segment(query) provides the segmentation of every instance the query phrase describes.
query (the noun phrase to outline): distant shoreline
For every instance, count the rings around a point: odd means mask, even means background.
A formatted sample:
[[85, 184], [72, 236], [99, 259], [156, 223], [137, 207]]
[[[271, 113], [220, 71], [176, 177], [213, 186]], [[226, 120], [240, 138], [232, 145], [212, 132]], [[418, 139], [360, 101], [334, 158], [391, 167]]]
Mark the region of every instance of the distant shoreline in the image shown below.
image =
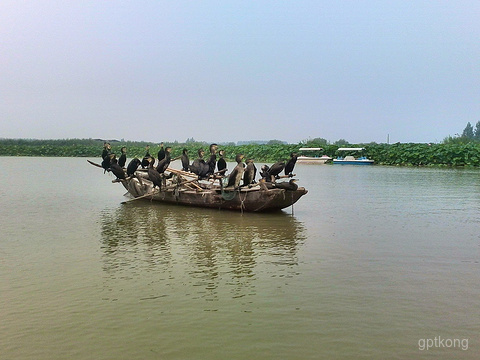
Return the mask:
[[[480, 142], [470, 142], [462, 144], [432, 144], [410, 143], [384, 144], [354, 144], [365, 148], [364, 155], [374, 160], [376, 165], [413, 166], [437, 166], [460, 167], [480, 167]], [[100, 157], [103, 149], [104, 140], [96, 139], [33, 140], [27, 139], [0, 139], [0, 156], [28, 156], [51, 157]], [[254, 159], [257, 164], [263, 162], [274, 162], [288, 159], [291, 152], [298, 152], [300, 147], [304, 146], [313, 147], [323, 147], [323, 154], [334, 158], [338, 156], [337, 152], [338, 146], [312, 143], [304, 144], [290, 144], [277, 143], [271, 144], [220, 145], [220, 148], [225, 150], [226, 160], [233, 161], [237, 152]], [[127, 158], [143, 157], [146, 151], [145, 146], [150, 144], [150, 154], [155, 158], [160, 148], [158, 143], [119, 141], [111, 141], [112, 152], [119, 153], [122, 146], [127, 146]], [[197, 149], [202, 148], [208, 152], [208, 143], [203, 142], [177, 143], [164, 142], [165, 146], [171, 146], [173, 150], [172, 157], [180, 156], [182, 150], [186, 148], [192, 161], [197, 157]]]

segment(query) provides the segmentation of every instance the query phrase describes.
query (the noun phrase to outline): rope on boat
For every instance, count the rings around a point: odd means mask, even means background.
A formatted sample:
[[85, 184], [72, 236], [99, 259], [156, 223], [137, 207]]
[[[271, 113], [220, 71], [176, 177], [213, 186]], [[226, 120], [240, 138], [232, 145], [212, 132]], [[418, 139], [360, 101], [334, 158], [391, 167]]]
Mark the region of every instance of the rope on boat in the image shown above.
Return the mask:
[[248, 192], [245, 192], [245, 195], [243, 201], [241, 198], [241, 193], [239, 190], [239, 198], [241, 202], [241, 207], [240, 205], [241, 213], [242, 215], [243, 213], [243, 211], [245, 207], [244, 203], [246, 199]]

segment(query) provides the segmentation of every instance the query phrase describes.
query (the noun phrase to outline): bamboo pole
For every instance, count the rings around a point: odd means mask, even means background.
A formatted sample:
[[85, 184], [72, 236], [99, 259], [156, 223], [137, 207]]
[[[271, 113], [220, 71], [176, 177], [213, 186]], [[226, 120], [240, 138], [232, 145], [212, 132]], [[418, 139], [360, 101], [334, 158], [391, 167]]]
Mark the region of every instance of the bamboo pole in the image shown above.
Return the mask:
[[148, 193], [138, 197], [125, 201], [121, 202], [121, 204], [124, 204], [141, 199], [151, 196], [152, 197], [157, 194], [161, 192], [159, 191], [155, 191], [157, 192]]
[[169, 168], [168, 168], [165, 170], [173, 173], [178, 174], [185, 176], [198, 178], [198, 175], [197, 175], [193, 173], [187, 172], [180, 170]]
[[191, 179], [193, 180], [188, 180], [177, 184], [171, 185], [168, 187], [167, 187], [163, 190], [161, 191], [165, 191], [176, 188], [176, 187], [184, 185], [194, 183], [192, 182], [197, 181], [197, 179]]

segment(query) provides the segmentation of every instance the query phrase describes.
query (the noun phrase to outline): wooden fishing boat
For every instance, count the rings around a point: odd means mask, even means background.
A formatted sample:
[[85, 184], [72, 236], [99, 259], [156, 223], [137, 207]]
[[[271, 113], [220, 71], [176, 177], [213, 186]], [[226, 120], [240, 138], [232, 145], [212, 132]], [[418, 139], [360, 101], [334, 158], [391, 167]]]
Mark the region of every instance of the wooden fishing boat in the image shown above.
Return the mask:
[[[221, 179], [200, 180], [193, 174], [170, 168], [166, 169], [174, 176], [165, 179], [161, 191], [158, 187], [154, 188], [153, 184], [148, 178], [147, 172], [138, 169], [133, 177], [122, 180], [117, 179], [112, 181], [123, 185], [131, 198], [123, 203], [140, 200], [157, 201], [166, 203], [209, 208], [254, 212], [265, 212], [281, 210], [292, 205], [308, 192], [304, 187], [298, 187], [295, 191], [273, 186], [267, 186], [262, 183], [256, 184], [250, 187], [242, 187], [238, 189], [229, 189], [220, 184]], [[87, 160], [90, 164], [99, 165]]]

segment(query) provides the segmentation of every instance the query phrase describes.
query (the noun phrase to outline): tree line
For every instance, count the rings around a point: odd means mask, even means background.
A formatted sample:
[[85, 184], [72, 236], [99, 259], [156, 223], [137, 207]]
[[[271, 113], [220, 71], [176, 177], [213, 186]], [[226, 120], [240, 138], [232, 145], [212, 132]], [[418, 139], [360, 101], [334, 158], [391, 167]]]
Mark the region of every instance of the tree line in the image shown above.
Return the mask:
[[469, 121], [462, 133], [462, 137], [464, 137], [467, 139], [471, 140], [480, 141], [480, 122], [479, 120], [476, 124], [475, 129]]
[[[276, 142], [263, 144], [253, 144], [237, 145], [230, 143], [220, 145], [220, 149], [224, 149], [227, 161], [234, 161], [236, 153], [241, 153], [248, 157], [253, 158], [258, 163], [263, 162], [267, 163], [288, 159], [291, 152], [299, 152], [300, 147], [322, 147], [324, 154], [334, 158], [338, 156], [338, 148], [344, 146], [365, 147], [364, 155], [374, 160], [376, 164], [382, 165], [405, 166], [445, 166], [480, 167], [480, 141], [454, 142], [445, 141], [438, 144], [409, 143], [383, 144], [372, 143], [366, 144], [350, 144], [343, 139], [331, 144], [323, 138], [316, 138], [303, 141], [297, 144], [288, 144]], [[25, 139], [0, 139], [0, 156], [34, 156], [83, 157], [100, 158], [103, 147], [104, 140], [100, 139], [29, 140]], [[139, 142], [111, 140], [112, 151], [119, 154], [122, 146], [127, 146], [127, 157], [130, 159], [134, 157], [142, 158], [145, 154], [147, 145], [150, 145], [150, 153], [155, 157], [159, 149], [159, 144]], [[183, 148], [187, 149], [192, 160], [196, 158], [198, 149], [202, 148], [208, 152], [208, 142], [190, 141], [188, 143], [164, 142], [164, 146], [172, 146], [172, 158], [181, 155]]]
[[[72, 139], [50, 140], [22, 139], [0, 139], [0, 156], [26, 156], [89, 157], [100, 157], [103, 149], [104, 142], [107, 141], [111, 144], [112, 152], [119, 154], [121, 147], [125, 146], [127, 149], [127, 157], [132, 158], [137, 157], [142, 159], [146, 152], [146, 146], [150, 147], [149, 151], [151, 155], [155, 157], [160, 148], [160, 143], [94, 139]], [[288, 144], [274, 140], [263, 144], [253, 144], [235, 145], [235, 143], [226, 143], [219, 146], [226, 151], [226, 160], [233, 161], [237, 153], [242, 153], [250, 157], [265, 161], [272, 161], [278, 158], [289, 158], [291, 152], [298, 150], [297, 144]], [[196, 158], [198, 149], [203, 148], [207, 153], [210, 144], [206, 142], [196, 141], [193, 138], [184, 143], [163, 141], [164, 146], [168, 146], [172, 147], [172, 158], [181, 155], [183, 148], [187, 149], [192, 159]]]
[[476, 142], [480, 142], [480, 121], [478, 121], [475, 126], [475, 128], [469, 121], [461, 134], [457, 134], [454, 136], [448, 136], [448, 137], [444, 139], [444, 143], [463, 143]]

